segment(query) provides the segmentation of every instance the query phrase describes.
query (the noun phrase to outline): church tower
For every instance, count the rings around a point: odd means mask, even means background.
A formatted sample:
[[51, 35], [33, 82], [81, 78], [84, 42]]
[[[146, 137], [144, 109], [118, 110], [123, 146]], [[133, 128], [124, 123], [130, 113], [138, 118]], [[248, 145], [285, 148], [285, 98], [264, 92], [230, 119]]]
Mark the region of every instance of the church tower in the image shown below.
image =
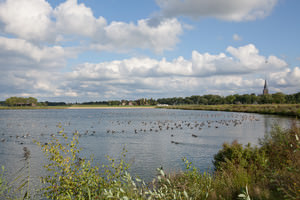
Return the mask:
[[264, 88], [263, 91], [263, 95], [269, 94], [267, 85], [267, 81], [265, 80]]

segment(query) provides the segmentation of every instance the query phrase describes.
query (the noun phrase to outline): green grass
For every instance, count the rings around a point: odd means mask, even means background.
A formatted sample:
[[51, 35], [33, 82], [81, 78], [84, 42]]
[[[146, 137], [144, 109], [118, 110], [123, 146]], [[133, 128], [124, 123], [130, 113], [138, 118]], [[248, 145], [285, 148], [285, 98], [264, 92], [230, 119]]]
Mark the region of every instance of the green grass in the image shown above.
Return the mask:
[[219, 111], [238, 112], [253, 113], [266, 114], [270, 114], [288, 116], [300, 117], [300, 104], [258, 104], [260, 105], [246, 104], [237, 105], [229, 104], [225, 104], [223, 105], [178, 105], [174, 106], [162, 107], [160, 108], [175, 109], [196, 110], [202, 110]]

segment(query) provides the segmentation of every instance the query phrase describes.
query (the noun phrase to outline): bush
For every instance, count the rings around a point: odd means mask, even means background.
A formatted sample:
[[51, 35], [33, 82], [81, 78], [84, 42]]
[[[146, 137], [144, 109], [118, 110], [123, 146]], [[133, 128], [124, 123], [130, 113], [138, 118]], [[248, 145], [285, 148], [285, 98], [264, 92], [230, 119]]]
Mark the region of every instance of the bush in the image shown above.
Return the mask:
[[265, 171], [267, 167], [267, 160], [265, 152], [257, 147], [253, 147], [249, 144], [244, 147], [235, 140], [231, 145], [227, 144], [228, 143], [223, 144], [223, 148], [214, 156], [214, 161], [213, 161], [215, 168], [214, 180], [215, 185], [214, 186], [217, 194], [227, 199], [231, 199], [236, 197], [240, 192], [241, 188], [245, 188], [248, 184], [251, 195], [263, 197], [261, 196], [267, 197], [269, 193], [266, 188], [266, 180]]
[[48, 143], [44, 144], [37, 142], [37, 143], [42, 149], [49, 162], [44, 166], [50, 175], [42, 177], [42, 183], [44, 183], [44, 187], [42, 188], [43, 194], [46, 198], [53, 199], [94, 199], [99, 192], [100, 187], [103, 183], [103, 178], [99, 176], [98, 171], [98, 167], [92, 167], [91, 162], [86, 159], [82, 159], [79, 157], [78, 138], [78, 134], [74, 133], [73, 140], [69, 142], [67, 136], [61, 130], [58, 136], [62, 136], [63, 142], [66, 144], [63, 145], [56, 136], [52, 136], [52, 140]]
[[271, 180], [272, 186], [276, 188], [282, 194], [285, 199], [300, 199], [300, 139], [300, 129], [294, 123], [290, 129], [286, 130], [282, 130], [280, 127], [276, 126], [270, 133], [266, 135], [264, 139], [260, 140], [261, 148], [267, 152], [268, 156], [268, 168], [267, 172], [269, 175]]
[[216, 194], [226, 199], [231, 199], [236, 197], [240, 190], [240, 188], [244, 188], [248, 185], [250, 195], [255, 199], [300, 199], [300, 154], [299, 127], [298, 129], [295, 124], [288, 130], [283, 130], [279, 127], [275, 126], [272, 131], [260, 140], [261, 147], [251, 147], [249, 144], [244, 147], [235, 141], [230, 145], [225, 143], [222, 148], [214, 157], [215, 174], [214, 175], [214, 186]]

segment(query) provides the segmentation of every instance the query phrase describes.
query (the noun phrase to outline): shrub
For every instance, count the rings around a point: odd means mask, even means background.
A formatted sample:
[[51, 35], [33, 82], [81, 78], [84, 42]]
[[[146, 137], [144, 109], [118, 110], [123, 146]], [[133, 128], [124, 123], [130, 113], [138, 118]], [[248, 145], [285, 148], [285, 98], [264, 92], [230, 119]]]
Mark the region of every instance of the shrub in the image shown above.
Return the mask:
[[209, 198], [212, 193], [213, 190], [212, 185], [213, 179], [211, 175], [211, 174], [206, 172], [202, 173], [185, 158], [183, 158], [183, 162], [185, 163], [186, 168], [184, 172], [178, 173], [172, 176], [169, 176], [169, 179], [174, 188], [181, 192], [187, 191], [185, 192], [193, 199], [202, 199], [204, 200]]
[[74, 138], [70, 141], [68, 141], [68, 138], [63, 131], [59, 131], [59, 136], [62, 136], [63, 141], [65, 144], [63, 145], [57, 137], [53, 135], [50, 142], [45, 144], [37, 143], [42, 149], [49, 162], [43, 167], [49, 172], [49, 175], [42, 177], [42, 183], [44, 183], [44, 187], [42, 189], [43, 194], [46, 198], [53, 199], [92, 199], [96, 197], [95, 195], [98, 194], [101, 185], [104, 179], [98, 175], [98, 167], [91, 166], [92, 159], [90, 160], [80, 158], [79, 155], [80, 150], [78, 146], [78, 134], [74, 132]]
[[236, 197], [240, 190], [240, 188], [244, 188], [248, 185], [250, 195], [255, 199], [300, 199], [300, 152], [299, 129], [295, 124], [288, 130], [283, 130], [276, 125], [271, 132], [266, 134], [264, 138], [260, 140], [261, 147], [251, 147], [249, 144], [244, 147], [235, 141], [230, 145], [225, 143], [222, 148], [214, 157], [214, 161], [213, 162], [215, 167], [214, 180], [214, 188], [217, 196], [227, 199], [231, 199]]
[[[228, 143], [223, 144], [223, 148], [214, 156], [214, 160], [213, 162], [215, 167], [214, 182], [215, 183], [214, 187], [218, 195], [223, 197], [227, 199], [235, 198], [240, 192], [241, 188], [245, 188], [249, 184], [249, 189], [251, 194], [256, 194], [253, 196], [268, 196], [268, 192], [266, 186], [266, 181], [265, 171], [267, 167], [267, 160], [265, 152], [257, 147], [253, 147], [249, 144], [244, 147], [235, 140], [231, 145], [227, 144]], [[261, 188], [258, 190], [257, 188]]]
[[300, 199], [300, 139], [300, 127], [299, 129], [294, 122], [292, 126], [289, 130], [282, 130], [279, 126], [275, 126], [274, 129], [261, 140], [260, 139], [261, 148], [267, 152], [269, 165], [267, 173], [269, 174], [272, 183], [275, 188], [282, 194], [285, 199]]

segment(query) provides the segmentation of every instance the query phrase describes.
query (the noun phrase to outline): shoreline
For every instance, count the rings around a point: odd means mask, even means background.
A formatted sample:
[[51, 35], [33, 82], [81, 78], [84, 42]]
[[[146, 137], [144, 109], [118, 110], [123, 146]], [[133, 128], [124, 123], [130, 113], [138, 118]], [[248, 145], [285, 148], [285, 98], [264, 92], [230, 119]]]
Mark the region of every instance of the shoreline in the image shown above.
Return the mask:
[[154, 106], [143, 106], [127, 107], [105, 106], [98, 106], [100, 107], [92, 106], [79, 106], [67, 107], [61, 106], [63, 107], [57, 106], [52, 106], [48, 107], [0, 107], [0, 110], [42, 110], [62, 109], [69, 110], [69, 109], [73, 110], [78, 109], [114, 109], [152, 109], [157, 108]]
[[[181, 105], [164, 107], [164, 108], [169, 109], [191, 110], [195, 110], [216, 111], [232, 112], [247, 113], [268, 114], [274, 115], [278, 115], [288, 117], [296, 117], [300, 118], [300, 104], [256, 104], [258, 105], [252, 104], [242, 104], [238, 105], [232, 104], [223, 104], [221, 105]], [[162, 107], [157, 107], [160, 108]]]
[[100, 107], [91, 107], [93, 106], [82, 107], [78, 106], [80, 107], [69, 107], [65, 109], [153, 109], [156, 107], [137, 107], [139, 106], [133, 107], [112, 107], [114, 106], [110, 107], [104, 107], [106, 106]]

